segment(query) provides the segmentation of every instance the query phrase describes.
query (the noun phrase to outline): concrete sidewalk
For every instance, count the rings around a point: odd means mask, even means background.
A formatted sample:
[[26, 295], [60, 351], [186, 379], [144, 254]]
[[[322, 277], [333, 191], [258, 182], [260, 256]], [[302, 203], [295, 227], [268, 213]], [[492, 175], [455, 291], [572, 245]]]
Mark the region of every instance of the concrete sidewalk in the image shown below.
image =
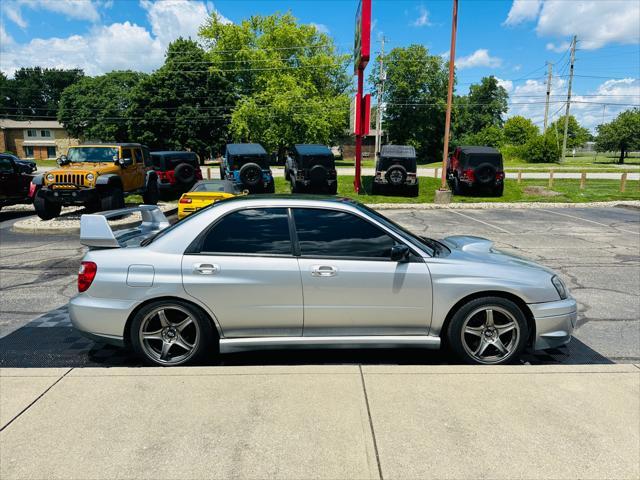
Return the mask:
[[593, 478], [637, 479], [640, 475], [640, 365], [615, 365], [470, 367], [464, 366], [325, 366], [66, 369], [5, 369], [0, 371], [0, 479], [22, 478], [135, 479], [202, 478], [375, 478], [438, 479]]

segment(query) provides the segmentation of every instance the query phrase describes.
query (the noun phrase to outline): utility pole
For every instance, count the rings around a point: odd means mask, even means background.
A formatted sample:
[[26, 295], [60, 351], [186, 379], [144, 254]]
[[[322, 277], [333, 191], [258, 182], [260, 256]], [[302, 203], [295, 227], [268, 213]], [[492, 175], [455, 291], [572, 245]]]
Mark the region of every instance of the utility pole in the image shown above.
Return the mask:
[[552, 70], [553, 64], [547, 61], [548, 70], [548, 74], [546, 94], [546, 99], [544, 117], [544, 122], [543, 133], [546, 133], [548, 122], [548, 116], [550, 97], [551, 90], [552, 74]]
[[564, 130], [563, 142], [562, 151], [562, 161], [565, 162], [568, 129], [568, 125], [570, 109], [571, 96], [573, 75], [574, 75], [574, 69], [575, 53], [577, 40], [577, 36], [574, 35], [571, 48], [570, 69], [566, 109], [565, 115]]
[[382, 109], [384, 86], [386, 79], [386, 72], [383, 65], [385, 38], [383, 35], [381, 41], [380, 64], [379, 68], [380, 76], [380, 83], [378, 86], [378, 95], [376, 113], [376, 126], [375, 149], [374, 153], [376, 160], [381, 148], [381, 131]]

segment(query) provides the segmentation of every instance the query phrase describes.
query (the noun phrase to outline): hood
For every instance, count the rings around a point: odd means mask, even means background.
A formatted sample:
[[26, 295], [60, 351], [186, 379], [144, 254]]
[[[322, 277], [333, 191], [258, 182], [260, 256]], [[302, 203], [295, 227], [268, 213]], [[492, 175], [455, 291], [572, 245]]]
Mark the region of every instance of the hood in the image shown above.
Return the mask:
[[526, 267], [545, 272], [551, 275], [556, 275], [554, 271], [533, 261], [522, 258], [518, 256], [495, 249], [492, 241], [481, 237], [460, 235], [447, 237], [441, 241], [452, 250], [452, 256], [457, 257], [464, 256], [468, 260], [472, 260], [478, 262], [508, 266], [521, 267]]
[[90, 172], [103, 174], [120, 172], [120, 167], [110, 162], [79, 162], [65, 165], [65, 166], [50, 170], [45, 173], [62, 174], [71, 172], [75, 173]]

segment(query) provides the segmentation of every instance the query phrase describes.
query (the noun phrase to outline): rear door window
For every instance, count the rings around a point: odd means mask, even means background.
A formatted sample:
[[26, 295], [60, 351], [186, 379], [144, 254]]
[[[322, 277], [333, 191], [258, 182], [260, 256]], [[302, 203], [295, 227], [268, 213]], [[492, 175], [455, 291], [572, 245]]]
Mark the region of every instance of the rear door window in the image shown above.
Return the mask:
[[13, 164], [10, 158], [11, 157], [4, 156], [0, 156], [0, 173], [13, 173], [14, 169], [13, 168]]

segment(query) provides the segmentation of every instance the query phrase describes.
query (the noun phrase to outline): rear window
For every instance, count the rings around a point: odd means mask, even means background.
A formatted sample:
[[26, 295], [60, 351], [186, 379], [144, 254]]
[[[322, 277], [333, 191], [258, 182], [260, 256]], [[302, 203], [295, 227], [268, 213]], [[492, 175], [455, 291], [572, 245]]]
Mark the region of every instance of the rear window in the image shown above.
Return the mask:
[[167, 170], [174, 170], [179, 164], [184, 163], [188, 163], [195, 166], [198, 162], [195, 153], [186, 153], [188, 154], [172, 155], [151, 155], [153, 164], [154, 167]]
[[482, 164], [487, 163], [496, 166], [502, 167], [502, 156], [494, 154], [468, 154], [463, 157], [464, 164], [471, 167], [476, 167]]
[[228, 182], [220, 180], [222, 181], [201, 182], [197, 183], [191, 190], [193, 192], [222, 192], [233, 193], [235, 190], [234, 186]]

